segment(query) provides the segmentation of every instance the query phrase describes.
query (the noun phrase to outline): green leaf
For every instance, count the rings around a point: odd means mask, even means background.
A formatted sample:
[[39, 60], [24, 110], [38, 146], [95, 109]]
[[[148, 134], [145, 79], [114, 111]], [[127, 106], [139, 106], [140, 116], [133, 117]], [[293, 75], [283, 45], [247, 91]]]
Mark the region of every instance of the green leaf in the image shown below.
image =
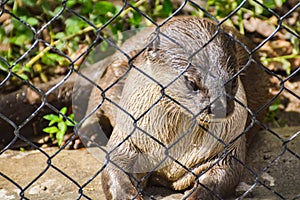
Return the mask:
[[299, 53], [299, 39], [294, 36], [292, 36], [291, 41], [293, 45], [293, 50], [292, 51], [294, 55], [298, 55]]
[[[57, 6], [53, 12], [51, 11], [49, 11], [49, 14], [52, 16], [50, 17], [54, 17], [54, 16], [58, 14], [56, 13], [58, 13], [63, 9], [62, 6], [58, 6], [58, 8]], [[60, 15], [60, 17], [61, 17], [61, 16]]]
[[63, 58], [59, 55], [54, 53], [49, 53], [48, 52], [47, 57], [53, 60], [59, 60]]
[[93, 11], [93, 6], [92, 1], [85, 1], [83, 5], [82, 3], [81, 14], [86, 14], [94, 12]]
[[290, 75], [291, 73], [291, 64], [288, 60], [284, 59], [283, 64], [283, 68], [286, 72], [287, 75]]
[[[71, 127], [74, 126], [76, 124], [76, 122], [72, 120], [72, 122], [69, 121], [69, 120], [67, 120], [65, 122], [67, 126]], [[72, 123], [73, 122], [73, 123]]]
[[17, 73], [20, 69], [20, 64], [19, 63], [12, 68], [12, 72]]
[[280, 57], [276, 57], [278, 58], [274, 58], [274, 61], [280, 62], [282, 63], [282, 67], [286, 72], [287, 75], [290, 75], [291, 71], [291, 64], [287, 59]]
[[[75, 125], [76, 124], [77, 124], [74, 119], [74, 114], [70, 114], [68, 117], [69, 120], [67, 120], [65, 121], [67, 126], [71, 126], [71, 127]], [[70, 120], [73, 122], [68, 121]]]
[[26, 21], [29, 25], [34, 26], [39, 24], [39, 21], [35, 18], [31, 17], [26, 20]]
[[[252, 0], [249, 0], [249, 4], [253, 6], [254, 6], [255, 14], [258, 15], [262, 14], [264, 10], [264, 8], [260, 6], [260, 5]], [[262, 0], [258, 1], [262, 3], [263, 3]]]
[[47, 65], [50, 66], [54, 66], [54, 67], [58, 65], [59, 64], [60, 66], [64, 66], [65, 63], [67, 63], [67, 60], [63, 57], [57, 54], [53, 53], [45, 53], [43, 57], [42, 58], [42, 62]]
[[157, 5], [156, 7], [155, 5], [154, 12], [153, 10], [154, 15], [160, 15], [160, 13], [162, 9], [162, 5]]
[[1, 27], [0, 28], [0, 40], [3, 41], [3, 39], [6, 35], [6, 34], [5, 30]]
[[106, 41], [102, 41], [100, 45], [100, 49], [103, 53], [104, 52], [106, 51], [108, 47], [108, 43]]
[[48, 125], [49, 126], [53, 125], [54, 124], [59, 122], [60, 121], [62, 120], [58, 117], [57, 119], [53, 120], [50, 121]]
[[28, 80], [30, 78], [25, 74], [17, 74], [24, 80]]
[[68, 0], [66, 4], [67, 7], [71, 7], [75, 5], [77, 2], [77, 0]]
[[277, 98], [269, 107], [269, 111], [272, 112], [279, 110], [281, 102], [279, 98]]
[[77, 33], [80, 31], [80, 19], [77, 17], [72, 17], [68, 18], [65, 22], [66, 24], [66, 33], [69, 35]]
[[63, 107], [60, 111], [61, 113], [65, 115], [67, 111], [67, 107]]
[[73, 113], [69, 115], [68, 118], [74, 121], [74, 113]]
[[[63, 107], [60, 111], [62, 114], [66, 115], [67, 109], [67, 107]], [[63, 120], [63, 115], [60, 114], [59, 117], [62, 122]]]
[[59, 33], [55, 34], [54, 38], [57, 39], [61, 39], [65, 38], [65, 33], [63, 32], [57, 32]]
[[272, 111], [270, 112], [275, 111], [279, 109], [279, 105], [275, 104], [269, 106], [269, 111]]
[[21, 22], [14, 18], [12, 18], [12, 23], [13, 27], [17, 33], [18, 34], [24, 34], [25, 31], [29, 29], [23, 24]]
[[10, 42], [16, 45], [20, 46], [24, 46], [24, 43], [28, 42], [29, 41], [30, 41], [28, 37], [24, 34], [17, 36], [10, 39]]
[[128, 20], [131, 25], [139, 25], [142, 20], [142, 16], [137, 12], [135, 11], [131, 14], [133, 14], [133, 17]]
[[114, 15], [116, 12], [116, 7], [110, 2], [104, 1], [100, 1], [95, 4], [95, 8], [94, 8], [97, 12], [98, 15], [105, 15], [109, 12], [113, 13]]
[[58, 123], [58, 128], [60, 132], [65, 133], [67, 130], [67, 126], [64, 121], [62, 121]]
[[58, 116], [54, 114], [49, 114], [44, 116], [43, 117], [43, 118], [50, 121], [58, 119]]
[[1, 60], [0, 61], [0, 70], [7, 72], [8, 72], [9, 65]]
[[60, 131], [59, 130], [56, 134], [56, 138], [59, 146], [61, 146], [62, 142], [63, 142], [65, 133]]
[[42, 63], [43, 63], [48, 66], [52, 66], [53, 67], [57, 65], [56, 60], [52, 58], [54, 57], [55, 59], [55, 56], [51, 56], [52, 53], [45, 53], [44, 56], [43, 55], [41, 59]]
[[52, 114], [50, 114], [48, 115], [43, 116], [43, 118], [50, 121], [48, 125], [50, 126], [62, 120], [59, 118], [59, 116]]
[[26, 5], [31, 7], [35, 6], [36, 2], [36, 0], [23, 0], [22, 2]]
[[284, 4], [282, 3], [285, 3], [285, 0], [275, 0], [275, 3], [276, 7], [280, 7]]
[[59, 131], [57, 127], [53, 126], [51, 127], [47, 127], [43, 129], [43, 131], [50, 134], [57, 133]]
[[32, 72], [32, 68], [30, 66], [26, 66], [26, 65], [22, 67], [22, 70], [25, 72]]
[[163, 0], [162, 5], [162, 17], [168, 17], [173, 11], [173, 5], [171, 1], [169, 0]]

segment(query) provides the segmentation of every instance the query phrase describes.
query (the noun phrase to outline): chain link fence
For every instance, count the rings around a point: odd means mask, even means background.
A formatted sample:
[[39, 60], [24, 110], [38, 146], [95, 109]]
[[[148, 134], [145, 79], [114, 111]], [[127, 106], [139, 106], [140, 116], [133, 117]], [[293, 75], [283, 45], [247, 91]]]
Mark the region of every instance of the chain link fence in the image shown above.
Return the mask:
[[[21, 140], [45, 157], [45, 168], [35, 178], [28, 180], [28, 184], [22, 185], [4, 171], [0, 171], [0, 176], [8, 185], [12, 185], [18, 191], [20, 199], [30, 199], [28, 190], [46, 174], [50, 171], [54, 170], [72, 184], [77, 192], [77, 199], [93, 199], [88, 193], [89, 185], [94, 182], [99, 182], [99, 178], [105, 169], [112, 165], [132, 179], [136, 184], [137, 191], [132, 198], [138, 198], [139, 193], [143, 193], [144, 198], [155, 199], [156, 197], [142, 187], [145, 180], [154, 174], [156, 170], [165, 167], [163, 162], [168, 159], [180, 166], [188, 174], [197, 181], [209, 170], [220, 163], [227, 154], [230, 146], [240, 139], [255, 126], [265, 130], [265, 134], [272, 135], [273, 140], [269, 142], [279, 144], [274, 151], [276, 155], [267, 161], [258, 171], [237, 156], [232, 158], [238, 167], [244, 170], [252, 184], [247, 186], [234, 196], [239, 199], [251, 198], [251, 192], [257, 187], [262, 187], [272, 199], [300, 199], [300, 194], [294, 194], [283, 193], [281, 189], [272, 187], [266, 180], [273, 182], [268, 172], [271, 168], [277, 167], [276, 162], [281, 159], [292, 158], [294, 167], [300, 164], [300, 153], [295, 147], [299, 138], [299, 129], [290, 133], [280, 134], [266, 123], [259, 115], [267, 111], [270, 106], [280, 106], [276, 102], [284, 93], [291, 97], [299, 106], [300, 98], [299, 90], [288, 86], [290, 80], [298, 80], [300, 67], [295, 66], [288, 75], [284, 76], [267, 66], [259, 63], [255, 55], [269, 42], [283, 30], [296, 40], [299, 49], [299, 34], [286, 24], [286, 20], [293, 15], [299, 16], [300, 3], [294, 2], [289, 4], [288, 10], [279, 13], [259, 1], [254, 0], [250, 2], [268, 14], [276, 23], [275, 29], [269, 33], [266, 26], [265, 36], [256, 46], [249, 48], [239, 39], [219, 29], [203, 44], [203, 48], [210, 45], [218, 35], [224, 34], [237, 44], [247, 56], [247, 60], [240, 69], [236, 70], [227, 84], [233, 82], [238, 75], [243, 76], [249, 66], [254, 63], [260, 74], [253, 75], [259, 77], [263, 74], [270, 80], [276, 79], [279, 88], [272, 97], [266, 97], [263, 104], [258, 107], [251, 108], [233, 95], [225, 96], [250, 115], [246, 128], [229, 141], [225, 141], [196, 119], [204, 112], [214, 113], [211, 105], [220, 98], [220, 94], [214, 102], [202, 109], [195, 111], [168, 92], [185, 74], [194, 63], [189, 60], [181, 74], [167, 83], [162, 83], [145, 71], [141, 70], [136, 63], [144, 53], [156, 47], [155, 42], [157, 38], [170, 41], [174, 44], [181, 45], [178, 41], [172, 39], [167, 33], [160, 31], [179, 15], [184, 14], [192, 8], [198, 12], [216, 22], [216, 27], [220, 28], [230, 20], [237, 20], [238, 13], [244, 9], [248, 1], [240, 1], [238, 6], [219, 21], [209, 12], [205, 8], [205, 3], [196, 1], [174, 1], [172, 14], [163, 20], [154, 20], [138, 7], [139, 2], [116, 2], [120, 7], [116, 13], [100, 26], [87, 19], [77, 11], [81, 8], [68, 6], [68, 1], [54, 2], [50, 8], [53, 12], [53, 16], [37, 28], [31, 24], [33, 19], [29, 18], [20, 18], [12, 9], [11, 5], [17, 5], [12, 1], [1, 1], [0, 19], [9, 18], [19, 21], [24, 28], [32, 34], [32, 42], [17, 60], [9, 61], [4, 57], [0, 57], [1, 63], [8, 71], [1, 70], [0, 89], [3, 102], [10, 92], [11, 80], [16, 79], [26, 88], [24, 97], [18, 93], [13, 93], [15, 105], [1, 103], [0, 114], [0, 123], [2, 144], [0, 154], [3, 156]], [[36, 126], [27, 126], [37, 120], [37, 127], [44, 123], [41, 118], [46, 113], [53, 113], [60, 114], [66, 120], [73, 123], [66, 113], [60, 113], [60, 106], [70, 106], [70, 99], [77, 100], [84, 98], [72, 108], [79, 115], [74, 126], [74, 132], [66, 142], [54, 153], [50, 154], [34, 142], [24, 132]], [[165, 99], [191, 115], [194, 123], [188, 129], [183, 131], [181, 136], [169, 144], [157, 138], [140, 126], [140, 121], [155, 109], [162, 99]], [[186, 151], [171, 153], [172, 148], [188, 137], [195, 125], [212, 137], [224, 149], [214, 157], [215, 161], [206, 169], [198, 174], [171, 154], [182, 154]], [[53, 162], [64, 150], [68, 145], [73, 144], [79, 136], [87, 148], [96, 148], [107, 156], [104, 163], [99, 163], [98, 170], [84, 183], [76, 181], [67, 171], [56, 166]], [[163, 159], [153, 165], [139, 179], [135, 176], [113, 159], [115, 150], [134, 138], [137, 133], [144, 140], [155, 144], [157, 149], [162, 148]], [[124, 84], [128, 74], [135, 70], [148, 81], [152, 82], [161, 92], [155, 100], [137, 116], [132, 115], [123, 104], [119, 103], [120, 99], [108, 96], [114, 95], [118, 86]], [[45, 86], [41, 84], [36, 84], [14, 70], [16, 66], [26, 65], [36, 57], [32, 56], [41, 45], [48, 51], [60, 56], [69, 67], [63, 71], [64, 76]], [[57, 22], [63, 16], [75, 18], [82, 23], [87, 23], [89, 27], [76, 32], [88, 30], [92, 32], [90, 43], [71, 55], [66, 51], [59, 50], [58, 43], [44, 37], [45, 33], [50, 29], [57, 28]], [[131, 40], [128, 44], [130, 50], [118, 44], [118, 40], [111, 40], [106, 37], [110, 32], [108, 27], [116, 23], [118, 17], [123, 16], [131, 9], [151, 26], [156, 36], [147, 40], [145, 36], [140, 37], [141, 43]], [[129, 132], [121, 138], [113, 149], [107, 150], [104, 146], [118, 120], [112, 117], [103, 118], [103, 110], [107, 113], [121, 112], [125, 122], [129, 117], [133, 125]], [[120, 69], [117, 75], [98, 80], [100, 72], [105, 75], [107, 65], [113, 66], [115, 59], [121, 56], [125, 69]], [[84, 70], [79, 70], [79, 66], [88, 55], [94, 58], [98, 56], [104, 58], [105, 62], [101, 61], [86, 68], [89, 74], [95, 75], [96, 79], [87, 76]], [[84, 125], [95, 116], [100, 119], [102, 137], [90, 129], [84, 131]], [[22, 110], [25, 99], [36, 106], [29, 108], [30, 115], [23, 117]], [[198, 181], [196, 185], [202, 187], [217, 199], [223, 199], [216, 192]], [[295, 173], [299, 176], [289, 180], [289, 185], [300, 185], [299, 173]], [[199, 86], [187, 79], [189, 87], [193, 90], [199, 90]], [[78, 84], [78, 80], [83, 80], [89, 84], [88, 89], [81, 83], [73, 88], [73, 84]], [[266, 85], [251, 85], [251, 83], [244, 83], [246, 87], [258, 88]], [[117, 52], [108, 58], [108, 49], [112, 49]], [[196, 52], [189, 51], [191, 58], [195, 57], [201, 49]], [[93, 102], [89, 102], [93, 94], [99, 98]], [[69, 40], [62, 45], [71, 46], [73, 41]], [[103, 49], [99, 52], [93, 52], [99, 45]], [[42, 59], [46, 52], [37, 55]], [[155, 5], [154, 1], [143, 2]], [[0, 189], [6, 189], [6, 185], [1, 185]], [[58, 191], [58, 196], [65, 191]], [[169, 63], [176, 62], [170, 58]], [[144, 160], [141, 165], [146, 165]], [[31, 95], [30, 99], [25, 95]], [[154, 126], [160, 126], [156, 122]], [[188, 195], [180, 198], [188, 198]], [[162, 80], [165, 75], [161, 74]], [[102, 9], [96, 6], [95, 9]], [[143, 95], [138, 98], [143, 99]]]

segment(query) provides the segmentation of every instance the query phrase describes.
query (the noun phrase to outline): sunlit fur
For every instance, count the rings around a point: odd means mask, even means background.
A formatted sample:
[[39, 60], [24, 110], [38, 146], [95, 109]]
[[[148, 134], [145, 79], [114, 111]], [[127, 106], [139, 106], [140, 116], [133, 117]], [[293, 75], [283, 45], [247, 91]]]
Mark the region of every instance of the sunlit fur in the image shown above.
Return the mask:
[[[234, 75], [242, 66], [242, 58], [235, 42], [211, 21], [193, 17], [181, 17], [173, 19], [160, 28], [161, 34], [153, 34], [148, 38], [149, 44], [148, 48], [133, 61], [133, 65], [128, 74], [119, 84], [116, 91], [106, 92], [106, 97], [114, 100], [120, 106], [122, 110], [111, 104], [104, 104], [103, 111], [108, 113], [108, 117], [112, 122], [114, 129], [108, 143], [109, 155], [109, 160], [113, 162], [108, 164], [102, 173], [102, 183], [107, 199], [130, 199], [134, 198], [143, 199], [136, 187], [144, 187], [148, 184], [146, 178], [140, 185], [135, 182], [149, 172], [156, 176], [162, 186], [184, 192], [189, 199], [215, 199], [214, 195], [201, 186], [196, 184], [196, 181], [206, 186], [222, 197], [231, 193], [239, 181], [242, 171], [237, 161], [244, 162], [245, 158], [245, 136], [241, 135], [244, 129], [247, 118], [247, 112], [244, 107], [247, 103], [245, 92], [239, 76], [236, 89], [231, 82]], [[120, 66], [125, 72], [126, 62], [125, 56], [121, 62]], [[107, 84], [104, 80], [109, 81], [109, 77], [99, 80], [100, 86]], [[137, 178], [129, 178], [123, 170]], [[218, 33], [212, 41], [208, 41], [214, 37], [215, 33]], [[223, 85], [229, 80], [228, 86]], [[206, 45], [201, 51], [202, 45]], [[190, 169], [190, 173], [184, 168]], [[235, 98], [238, 102], [231, 98]]]

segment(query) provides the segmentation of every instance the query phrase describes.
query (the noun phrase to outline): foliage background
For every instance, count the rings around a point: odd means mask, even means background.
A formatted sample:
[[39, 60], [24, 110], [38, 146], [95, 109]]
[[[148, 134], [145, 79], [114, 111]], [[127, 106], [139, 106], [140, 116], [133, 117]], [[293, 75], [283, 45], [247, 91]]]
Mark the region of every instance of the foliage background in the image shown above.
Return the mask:
[[[6, 94], [21, 88], [24, 82], [28, 81], [34, 84], [46, 83], [66, 75], [73, 66], [78, 70], [84, 58], [83, 52], [95, 44], [99, 44], [104, 55], [109, 45], [99, 39], [99, 35], [104, 38], [113, 37], [118, 45], [124, 41], [123, 31], [145, 27], [151, 25], [150, 19], [157, 21], [164, 19], [172, 15], [192, 15], [202, 17], [215, 17], [220, 21], [226, 19], [225, 23], [238, 29], [241, 33], [246, 35], [257, 45], [264, 43], [259, 50], [262, 63], [284, 79], [299, 67], [300, 63], [299, 46], [299, 38], [290, 32], [300, 35], [300, 19], [299, 12], [295, 11], [282, 20], [283, 27], [265, 43], [263, 42], [278, 28], [280, 16], [283, 16], [296, 5], [297, 1], [287, 0], [251, 0], [247, 1], [219, 0], [197, 1], [202, 8], [190, 1], [185, 5], [185, 1], [175, 0], [133, 0], [126, 2], [116, 0], [108, 1], [86, 0], [69, 0], [65, 1], [47, 0], [9, 0], [4, 5], [5, 10], [0, 17], [0, 81], [2, 81], [11, 73], [10, 79], [6, 83], [6, 87], [1, 87], [1, 93]], [[269, 121], [277, 121], [276, 115], [280, 109], [298, 110], [297, 102], [290, 107], [284, 104], [285, 100], [294, 101], [288, 96], [283, 95], [275, 101], [270, 107]], [[277, 94], [281, 87], [277, 78], [270, 80], [272, 84], [271, 89], [272, 94]], [[299, 84], [288, 81], [291, 87], [295, 87]], [[59, 137], [61, 142], [62, 138], [61, 133]], [[139, 11], [145, 13], [144, 17]]]

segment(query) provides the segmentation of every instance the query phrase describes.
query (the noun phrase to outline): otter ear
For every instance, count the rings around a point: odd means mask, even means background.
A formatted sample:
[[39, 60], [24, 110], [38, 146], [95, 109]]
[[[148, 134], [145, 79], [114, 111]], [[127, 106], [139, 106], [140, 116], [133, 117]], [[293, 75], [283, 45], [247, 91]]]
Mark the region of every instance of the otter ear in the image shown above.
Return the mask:
[[153, 58], [157, 58], [157, 52], [159, 48], [160, 44], [160, 37], [159, 32], [155, 31], [156, 32], [151, 33], [148, 38], [147, 41], [148, 46], [147, 47], [145, 52], [147, 55], [148, 56], [153, 59]]

